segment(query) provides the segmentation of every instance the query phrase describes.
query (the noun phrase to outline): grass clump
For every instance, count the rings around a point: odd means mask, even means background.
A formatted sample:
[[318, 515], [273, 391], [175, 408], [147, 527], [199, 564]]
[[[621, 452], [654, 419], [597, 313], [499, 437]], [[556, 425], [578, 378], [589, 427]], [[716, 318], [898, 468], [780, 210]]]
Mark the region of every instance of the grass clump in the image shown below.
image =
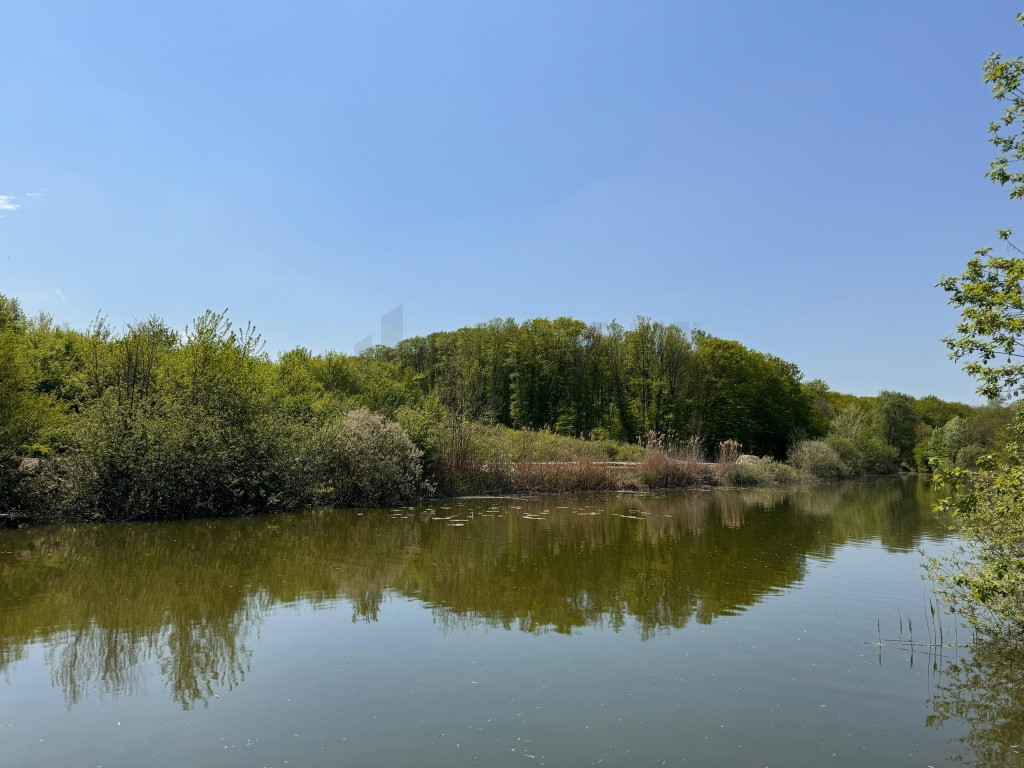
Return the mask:
[[654, 488], [686, 487], [704, 484], [711, 482], [710, 464], [705, 459], [700, 441], [694, 438], [675, 446], [663, 435], [651, 432], [645, 441], [643, 456], [638, 475], [640, 481], [645, 487]]
[[591, 461], [549, 462], [523, 462], [517, 465], [512, 478], [511, 489], [518, 492], [572, 492], [616, 490], [627, 484], [624, 474], [605, 464]]

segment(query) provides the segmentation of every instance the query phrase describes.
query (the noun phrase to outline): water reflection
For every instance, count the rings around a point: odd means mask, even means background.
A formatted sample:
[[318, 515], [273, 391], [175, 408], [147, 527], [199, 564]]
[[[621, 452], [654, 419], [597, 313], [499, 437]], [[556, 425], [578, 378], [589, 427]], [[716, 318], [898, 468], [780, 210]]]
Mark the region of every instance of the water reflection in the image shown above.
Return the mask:
[[960, 721], [967, 724], [967, 734], [959, 739], [954, 757], [956, 762], [967, 765], [991, 767], [1000, 766], [1019, 768], [1024, 765], [1024, 653], [995, 643], [981, 642], [975, 644], [970, 655], [951, 662], [945, 666], [941, 677], [935, 686], [931, 700], [932, 713], [927, 720], [928, 726], [941, 728], [951, 720]]
[[942, 538], [947, 525], [929, 513], [928, 489], [907, 479], [877, 483], [846, 484], [807, 492], [709, 491], [653, 496], [547, 497], [524, 500], [467, 500], [402, 510], [322, 512], [265, 518], [49, 528], [0, 532], [0, 670], [10, 669], [34, 643], [42, 644], [53, 680], [72, 706], [91, 690], [114, 694], [136, 693], [152, 668], [158, 669], [171, 697], [186, 708], [207, 702], [217, 689], [242, 684], [250, 665], [249, 643], [264, 616], [276, 606], [294, 603], [324, 605], [344, 598], [351, 603], [354, 620], [375, 621], [388, 594], [418, 598], [444, 626], [486, 625], [526, 631], [568, 633], [586, 626], [634, 627], [643, 637], [737, 613], [803, 578], [809, 557], [828, 558], [837, 547], [851, 541], [880, 540], [885, 547], [900, 551], [917, 547], [923, 536]]

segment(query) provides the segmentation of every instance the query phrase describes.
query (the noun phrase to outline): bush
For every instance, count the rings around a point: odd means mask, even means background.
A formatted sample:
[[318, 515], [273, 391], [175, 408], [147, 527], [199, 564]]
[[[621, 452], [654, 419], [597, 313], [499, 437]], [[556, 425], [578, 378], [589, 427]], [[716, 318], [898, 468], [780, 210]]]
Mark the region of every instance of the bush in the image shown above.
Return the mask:
[[338, 506], [384, 506], [409, 503], [429, 493], [431, 489], [422, 477], [421, 450], [415, 446], [401, 426], [365, 409], [359, 409], [333, 419], [320, 428], [316, 437], [317, 454], [311, 458], [318, 487], [317, 502]]
[[789, 457], [789, 464], [798, 470], [813, 477], [823, 479], [837, 478], [847, 476], [851, 473], [850, 467], [844, 462], [834, 448], [826, 442], [821, 440], [805, 440], [798, 443], [793, 449]]
[[795, 469], [789, 465], [776, 461], [769, 457], [762, 457], [754, 460], [738, 462], [729, 466], [720, 472], [719, 478], [720, 484], [727, 485], [743, 486], [784, 484], [796, 482], [799, 478]]
[[1024, 647], [1024, 412], [1019, 412], [1010, 431], [1010, 440], [990, 462], [967, 469], [942, 463], [936, 474], [937, 485], [951, 494], [939, 503], [938, 510], [952, 513], [962, 544], [952, 553], [930, 562], [930, 573], [937, 578], [940, 593], [956, 612], [967, 617], [982, 635], [1007, 640], [1020, 647]]
[[955, 460], [956, 466], [966, 469], [973, 469], [977, 467], [979, 459], [994, 452], [979, 444], [970, 444], [960, 449], [957, 454]]
[[880, 474], [891, 474], [899, 471], [899, 461], [898, 450], [876, 437], [862, 437], [854, 438], [838, 435], [831, 435], [824, 441], [834, 449], [842, 461], [855, 474], [861, 475]]
[[930, 435], [917, 444], [914, 449], [914, 457], [917, 468], [921, 471], [930, 471], [931, 467], [930, 461], [933, 457], [933, 447]]
[[878, 414], [854, 403], [842, 411], [833, 419], [829, 435], [824, 439], [836, 452], [842, 461], [853, 473], [859, 475], [898, 473], [900, 466], [900, 449], [887, 443]]
[[11, 462], [0, 462], [0, 528], [19, 522], [23, 515], [24, 503], [22, 478]]
[[[282, 431], [270, 420], [263, 418], [232, 424], [201, 409], [166, 403], [131, 410], [109, 395], [71, 424], [64, 438], [69, 446], [65, 453], [42, 462], [40, 474], [30, 482], [37, 500], [37, 517], [71, 519], [138, 519], [236, 514], [272, 507], [294, 507], [306, 500], [281, 493], [289, 474]], [[289, 485], [302, 487], [297, 480]]]

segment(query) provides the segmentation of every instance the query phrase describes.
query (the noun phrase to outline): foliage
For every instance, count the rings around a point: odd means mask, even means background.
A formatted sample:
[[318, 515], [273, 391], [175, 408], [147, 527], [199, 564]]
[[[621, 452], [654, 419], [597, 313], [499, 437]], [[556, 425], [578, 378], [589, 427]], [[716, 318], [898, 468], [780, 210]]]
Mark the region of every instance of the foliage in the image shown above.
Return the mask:
[[[1012, 230], [998, 230], [998, 237], [1009, 246], [1009, 256], [994, 256], [990, 247], [979, 249], [960, 276], [943, 276], [939, 285], [950, 294], [950, 303], [962, 311], [962, 319], [957, 328], [957, 335], [946, 339], [953, 360], [963, 360], [965, 370], [980, 381], [979, 391], [991, 398], [1016, 396], [1024, 392], [1024, 352], [1021, 339], [1024, 332], [1024, 263], [1021, 250], [1011, 242]], [[996, 52], [983, 64], [984, 81], [991, 85], [993, 98], [1004, 106], [1003, 116], [989, 125], [991, 141], [998, 150], [986, 176], [996, 183], [1009, 186], [1011, 199], [1024, 197], [1024, 173], [1019, 165], [1024, 159], [1024, 92], [1021, 81], [1024, 70], [1024, 57], [1005, 59]], [[1017, 22], [1024, 23], [1024, 14], [1019, 14]]]
[[952, 462], [964, 468], [972, 468], [979, 457], [986, 454], [999, 453], [1008, 438], [1007, 431], [1017, 408], [990, 404], [985, 406], [968, 410], [962, 415], [954, 416], [928, 433], [919, 441], [914, 450], [915, 461], [919, 469], [929, 471], [936, 462]]
[[422, 477], [421, 452], [399, 425], [365, 409], [359, 409], [332, 419], [319, 429], [314, 443], [316, 450], [308, 459], [314, 467], [313, 479], [319, 486], [316, 502], [336, 506], [383, 506], [409, 503], [428, 494], [432, 490]]
[[719, 480], [722, 484], [740, 486], [775, 485], [793, 483], [799, 479], [796, 471], [793, 467], [768, 457], [761, 457], [750, 461], [742, 461], [729, 465], [719, 473]]
[[34, 502], [24, 515], [38, 519], [139, 519], [232, 514], [324, 504], [372, 504], [408, 502], [430, 491], [421, 476], [420, 454], [400, 427], [364, 410], [345, 414], [340, 399], [332, 398], [326, 387], [334, 360], [314, 361], [308, 353], [292, 351], [276, 366], [266, 358], [260, 338], [251, 327], [236, 329], [223, 313], [207, 312], [180, 336], [156, 318], [128, 326], [124, 334], [117, 335], [99, 318], [81, 340], [82, 398], [77, 416], [67, 421], [54, 436], [55, 451], [41, 445], [39, 451], [52, 453], [37, 475], [23, 482]]
[[792, 434], [811, 428], [811, 404], [800, 384], [801, 374], [795, 366], [778, 358], [749, 350], [738, 343], [696, 333], [695, 371], [691, 388], [695, 408], [693, 433], [704, 437], [709, 447], [727, 439], [737, 440], [751, 453], [784, 457]]
[[908, 465], [912, 464], [918, 424], [919, 420], [914, 399], [902, 393], [883, 391], [875, 399], [873, 406], [873, 415], [876, 430], [886, 444], [896, 449], [899, 461]]
[[949, 421], [933, 430], [931, 434], [915, 447], [915, 455], [917, 463], [922, 469], [926, 469], [934, 465], [936, 461], [954, 462], [959, 452], [966, 444], [965, 420], [959, 416], [954, 416]]
[[[1024, 332], [1024, 293], [1021, 288], [1024, 277], [1024, 259], [1019, 256], [991, 256], [991, 248], [983, 248], [968, 262], [966, 270], [957, 277], [944, 276], [939, 285], [950, 294], [950, 303], [961, 311], [962, 319], [957, 328], [957, 336], [945, 339], [953, 359], [963, 361], [963, 369], [982, 383], [978, 390], [987, 397], [1007, 396], [1014, 397], [1024, 392], [1024, 352], [1021, 345], [1021, 337]], [[1008, 241], [1010, 230], [1002, 230], [999, 237]]]
[[954, 460], [957, 467], [966, 468], [968, 469], [977, 466], [982, 459], [989, 454], [985, 446], [973, 443], [963, 447], [958, 451]]
[[983, 458], [980, 467], [970, 470], [946, 464], [937, 471], [937, 480], [952, 493], [938, 507], [955, 515], [957, 528], [965, 544], [956, 554], [943, 561], [933, 561], [930, 568], [938, 580], [945, 598], [986, 635], [1007, 638], [1024, 645], [1024, 415], [1018, 413], [1013, 429], [1013, 438], [1000, 457]]
[[896, 472], [899, 467], [899, 449], [887, 443], [880, 432], [880, 420], [876, 418], [870, 409], [859, 404], [855, 404], [848, 407], [833, 420], [826, 442], [836, 451], [843, 463], [856, 474], [886, 474]]
[[[998, 53], [993, 53], [983, 65], [983, 81], [992, 85], [993, 99], [1004, 103], [1004, 112], [1002, 118], [989, 124], [990, 142], [998, 149], [998, 154], [991, 164], [986, 176], [1000, 185], [1010, 185], [1010, 199], [1024, 197], [1024, 174], [1017, 164], [1024, 160], [1024, 138], [1021, 134], [1019, 125], [1024, 119], [1024, 93], [1021, 88], [1021, 80], [1024, 75], [1024, 58], [1005, 59]], [[1024, 24], [1024, 12], [1017, 15], [1018, 23]]]
[[933, 395], [929, 395], [916, 400], [915, 407], [919, 421], [923, 424], [933, 428], [941, 426], [955, 416], [966, 417], [974, 411], [971, 407], [963, 404], [944, 401]]
[[[585, 324], [573, 319], [501, 320], [373, 348], [355, 357], [297, 347], [271, 361], [252, 327], [235, 328], [224, 313], [207, 312], [181, 334], [156, 317], [135, 323], [118, 333], [100, 316], [83, 333], [54, 323], [47, 315], [27, 319], [15, 300], [0, 298], [0, 515], [41, 519], [145, 518], [228, 514], [390, 498], [378, 478], [396, 476], [396, 499], [424, 493], [429, 484], [442, 493], [482, 493], [545, 488], [628, 487], [714, 482], [696, 455], [714, 455], [717, 445], [742, 443], [744, 451], [782, 459], [793, 440], [821, 435], [862, 407], [875, 438], [898, 441], [921, 424], [899, 421], [919, 408], [908, 397], [891, 393], [864, 399], [833, 392], [821, 381], [804, 384], [796, 366], [731, 341], [638, 317], [633, 326]], [[419, 476], [404, 461], [411, 453], [391, 426], [362, 432], [365, 455], [353, 453], [351, 412], [363, 409], [400, 425], [415, 448]], [[877, 471], [889, 448], [855, 439], [846, 453], [856, 456], [855, 471]], [[43, 460], [34, 476], [14, 472], [15, 459], [29, 455]], [[665, 461], [642, 445], [650, 433], [664, 437]], [[602, 462], [643, 462], [646, 469], [606, 469]], [[400, 463], [377, 466], [371, 458], [379, 448]], [[394, 439], [387, 449], [373, 442], [385, 434]], [[357, 467], [346, 481], [340, 467]], [[845, 433], [828, 436], [839, 445]], [[678, 462], [693, 459], [683, 472]]]
[[436, 392], [442, 405], [458, 418], [587, 438], [611, 439], [631, 444], [651, 430], [682, 440], [697, 433], [709, 448], [726, 439], [738, 439], [754, 451], [783, 455], [792, 429], [812, 430], [810, 401], [801, 387], [799, 369], [784, 361], [699, 332], [687, 337], [680, 328], [639, 317], [631, 330], [616, 323], [589, 326], [570, 318], [529, 320], [517, 325], [513, 320], [494, 320], [487, 324], [406, 340], [380, 354], [410, 370], [425, 397]]
[[102, 322], [95, 324], [90, 337], [97, 345], [91, 359], [89, 377], [98, 397], [61, 435], [68, 449], [47, 463], [37, 482], [44, 501], [38, 514], [107, 519], [125, 519], [236, 513], [285, 504], [281, 486], [282, 462], [286, 461], [281, 425], [273, 420], [266, 394], [266, 376], [257, 336], [249, 330], [238, 335], [222, 314], [206, 313], [186, 334], [185, 344], [177, 345], [176, 335], [156, 320], [130, 326], [122, 337], [114, 338]]
[[824, 381], [818, 379], [802, 383], [801, 387], [810, 407], [807, 432], [811, 437], [823, 437], [827, 432], [830, 424], [837, 412], [835, 400], [836, 393], [833, 393]]
[[[982, 459], [976, 469], [968, 470], [939, 461], [938, 479], [952, 494], [939, 505], [953, 514], [965, 545], [957, 554], [944, 561], [930, 564], [947, 599], [986, 635], [1024, 645], [1024, 412], [1017, 408], [1006, 447], [996, 455]], [[962, 310], [962, 321], [957, 327], [957, 336], [947, 339], [952, 359], [964, 361], [963, 368], [980, 381], [979, 391], [992, 399], [1018, 396], [1024, 389], [1022, 338], [1024, 330], [1024, 256], [1013, 244], [1010, 257], [992, 257], [990, 249], [980, 249], [960, 277], [943, 277], [940, 285], [951, 294], [950, 302]], [[989, 126], [998, 152], [987, 176], [996, 182], [1009, 185], [1011, 199], [1024, 196], [1024, 178], [1016, 167], [1024, 157], [1024, 92], [1021, 88], [1024, 58], [1004, 60], [996, 53], [984, 65], [985, 81], [991, 84], [994, 98], [1006, 105], [1002, 119]], [[1010, 244], [1011, 231], [1001, 230], [998, 237]]]
[[850, 467], [846, 465], [833, 447], [828, 443], [822, 440], [805, 440], [798, 443], [791, 452], [788, 460], [789, 464], [801, 472], [819, 479], [833, 479], [847, 476], [852, 473]]
[[47, 398], [33, 391], [34, 375], [29, 354], [27, 335], [28, 324], [17, 301], [8, 299], [0, 295], [0, 465], [17, 455], [22, 447], [31, 442], [39, 433], [47, 420], [50, 410]]

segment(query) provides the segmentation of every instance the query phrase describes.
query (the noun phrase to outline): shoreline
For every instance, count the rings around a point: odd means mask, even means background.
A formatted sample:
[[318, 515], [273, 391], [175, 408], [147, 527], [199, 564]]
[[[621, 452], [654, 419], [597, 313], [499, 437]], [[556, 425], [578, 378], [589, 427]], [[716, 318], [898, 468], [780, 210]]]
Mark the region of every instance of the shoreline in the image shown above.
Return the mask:
[[[869, 474], [827, 479], [804, 475], [785, 482], [757, 483], [697, 483], [685, 485], [625, 486], [606, 488], [586, 488], [503, 491], [492, 493], [442, 494], [425, 497], [402, 507], [426, 505], [438, 502], [470, 500], [526, 500], [556, 496], [599, 495], [641, 496], [666, 492], [687, 491], [703, 492], [752, 490], [771, 491], [791, 491], [797, 489], [852, 482], [870, 479], [931, 476], [926, 473], [902, 471], [888, 474]], [[75, 516], [64, 519], [39, 519], [29, 514], [21, 515], [11, 512], [0, 512], [0, 531], [66, 525], [102, 525], [110, 523], [162, 522], [240, 518], [271, 517], [277, 515], [303, 513], [319, 509], [374, 511], [385, 511], [393, 509], [394, 505], [369, 507], [363, 506], [320, 506], [250, 509], [242, 511], [207, 514], [115, 518]], [[643, 462], [602, 462], [605, 463], [641, 467]], [[544, 462], [548, 465], [571, 464], [576, 462]]]

